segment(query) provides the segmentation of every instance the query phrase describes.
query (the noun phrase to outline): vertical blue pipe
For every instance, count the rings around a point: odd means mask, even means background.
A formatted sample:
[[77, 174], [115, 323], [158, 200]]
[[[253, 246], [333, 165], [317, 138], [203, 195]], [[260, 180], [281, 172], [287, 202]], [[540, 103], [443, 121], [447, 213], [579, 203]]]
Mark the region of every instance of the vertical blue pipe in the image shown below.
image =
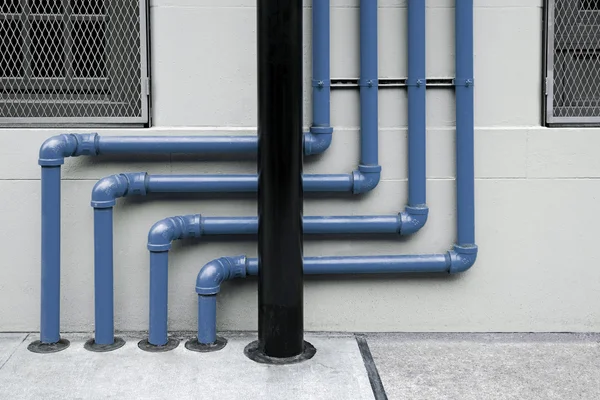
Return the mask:
[[374, 166], [378, 165], [378, 47], [378, 37], [377, 33], [378, 25], [378, 21], [377, 17], [378, 9], [377, 0], [360, 0], [360, 83], [361, 125], [361, 159], [360, 164], [366, 166]]
[[461, 246], [475, 244], [474, 221], [474, 129], [473, 50], [473, 0], [461, 0], [456, 2], [455, 26], [456, 32], [456, 131], [457, 187], [457, 203], [458, 237], [457, 244]]
[[150, 303], [149, 326], [149, 344], [157, 346], [165, 346], [168, 342], [168, 336], [167, 329], [168, 323], [167, 319], [168, 311], [168, 251], [163, 251], [159, 252], [150, 252]]
[[215, 343], [217, 339], [216, 330], [216, 295], [198, 295], [198, 342], [204, 344], [210, 344]]
[[317, 0], [313, 2], [313, 40], [312, 44], [313, 48], [312, 60], [313, 74], [313, 127], [322, 128], [330, 128], [330, 0]]
[[61, 193], [61, 166], [42, 166], [41, 185], [42, 218], [41, 223], [42, 242], [41, 255], [42, 260], [41, 269], [42, 280], [41, 285], [41, 309], [40, 342], [45, 343], [57, 343], [60, 339], [60, 245], [61, 207], [60, 203]]
[[422, 0], [408, 0], [408, 19], [407, 23], [408, 29], [408, 143], [409, 177], [408, 181], [409, 189], [409, 206], [420, 206], [426, 204], [426, 67], [426, 2]]
[[114, 317], [113, 313], [114, 307], [113, 270], [113, 207], [106, 208], [94, 208], [94, 237], [95, 287], [95, 325], [96, 327], [94, 340], [96, 345], [106, 345], [113, 344], [114, 338]]

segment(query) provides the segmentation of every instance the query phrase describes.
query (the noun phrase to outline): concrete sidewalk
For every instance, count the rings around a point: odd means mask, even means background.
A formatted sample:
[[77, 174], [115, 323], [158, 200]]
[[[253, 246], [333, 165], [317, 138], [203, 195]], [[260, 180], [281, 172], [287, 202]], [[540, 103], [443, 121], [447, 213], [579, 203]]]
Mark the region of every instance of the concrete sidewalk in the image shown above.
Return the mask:
[[491, 400], [500, 399], [600, 399], [600, 334], [361, 334], [358, 341], [353, 334], [307, 334], [306, 339], [316, 346], [318, 354], [311, 360], [300, 364], [284, 366], [268, 366], [252, 362], [244, 356], [243, 349], [256, 335], [243, 333], [223, 333], [229, 342], [224, 350], [213, 353], [196, 353], [186, 350], [182, 343], [173, 351], [165, 353], [147, 353], [138, 349], [137, 342], [144, 336], [140, 334], [124, 335], [127, 342], [123, 348], [109, 353], [90, 353], [82, 347], [89, 334], [64, 334], [72, 345], [64, 352], [42, 355], [29, 352], [26, 345], [37, 338], [37, 334], [0, 334], [0, 399], [321, 399], [408, 399], [412, 400], [429, 399]]

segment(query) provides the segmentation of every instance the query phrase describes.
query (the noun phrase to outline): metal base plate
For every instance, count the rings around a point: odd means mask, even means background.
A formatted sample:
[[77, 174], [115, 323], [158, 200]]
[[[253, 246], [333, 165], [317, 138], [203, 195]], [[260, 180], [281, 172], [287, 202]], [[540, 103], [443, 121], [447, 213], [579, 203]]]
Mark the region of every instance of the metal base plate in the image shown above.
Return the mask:
[[208, 344], [200, 343], [196, 337], [189, 340], [185, 343], [185, 347], [189, 350], [197, 352], [212, 352], [220, 350], [224, 348], [227, 344], [227, 340], [223, 337], [217, 336], [216, 342]]
[[169, 338], [167, 344], [160, 346], [154, 345], [149, 343], [147, 339], [142, 340], [138, 343], [138, 347], [142, 350], [149, 352], [165, 352], [170, 351], [178, 347], [179, 343], [179, 339]]
[[113, 344], [96, 344], [94, 338], [88, 340], [84, 345], [84, 349], [94, 352], [107, 352], [115, 350], [120, 348], [124, 346], [125, 342], [122, 338], [118, 337], [114, 337]]
[[43, 343], [39, 340], [34, 341], [28, 345], [28, 350], [35, 353], [45, 354], [50, 353], [55, 353], [64, 350], [69, 347], [70, 343], [67, 339], [61, 339], [55, 343]]
[[304, 341], [304, 348], [302, 353], [294, 357], [280, 358], [271, 357], [264, 354], [259, 348], [259, 341], [254, 341], [247, 345], [244, 350], [245, 355], [252, 360], [258, 363], [276, 365], [282, 365], [299, 363], [311, 359], [316, 353], [316, 348], [308, 342]]

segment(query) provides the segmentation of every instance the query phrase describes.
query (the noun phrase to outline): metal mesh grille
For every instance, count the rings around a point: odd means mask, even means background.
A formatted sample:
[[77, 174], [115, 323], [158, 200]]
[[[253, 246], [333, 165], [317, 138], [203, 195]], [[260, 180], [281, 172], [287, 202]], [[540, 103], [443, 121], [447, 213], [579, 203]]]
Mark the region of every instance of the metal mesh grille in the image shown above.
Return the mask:
[[565, 117], [589, 122], [596, 121], [600, 122], [600, 0], [554, 0], [553, 61], [553, 90], [552, 107], [553, 117], [560, 118]]
[[82, 122], [101, 119], [106, 122], [131, 120], [140, 121], [144, 114], [142, 67], [145, 60], [140, 24], [142, 18], [139, 0], [0, 0], [0, 122], [9, 120], [24, 121], [31, 119], [55, 121], [60, 120]]

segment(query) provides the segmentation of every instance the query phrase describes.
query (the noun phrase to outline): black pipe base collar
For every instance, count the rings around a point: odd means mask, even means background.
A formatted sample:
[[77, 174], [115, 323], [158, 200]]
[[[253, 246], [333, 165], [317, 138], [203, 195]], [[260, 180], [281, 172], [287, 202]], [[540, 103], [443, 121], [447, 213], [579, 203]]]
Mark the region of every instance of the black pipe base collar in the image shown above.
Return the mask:
[[65, 339], [61, 339], [55, 343], [42, 343], [39, 339], [33, 342], [28, 345], [28, 350], [35, 353], [43, 354], [54, 353], [59, 352], [66, 349], [70, 346], [70, 342]]
[[311, 359], [316, 353], [316, 348], [308, 342], [304, 341], [304, 347], [303, 352], [296, 356], [284, 358], [279, 358], [267, 356], [259, 347], [259, 341], [254, 341], [247, 345], [244, 350], [245, 355], [252, 360], [258, 363], [274, 365], [283, 365], [299, 363]]
[[118, 337], [114, 337], [113, 344], [96, 344], [94, 338], [90, 339], [84, 344], [84, 348], [89, 351], [96, 352], [108, 352], [116, 350], [124, 346], [125, 342], [122, 338]]
[[141, 350], [149, 352], [165, 352], [170, 351], [178, 347], [179, 343], [179, 339], [168, 338], [168, 342], [164, 345], [160, 346], [151, 344], [149, 343], [148, 339], [141, 340], [138, 344], [138, 346]]
[[197, 352], [211, 352], [218, 351], [222, 349], [226, 346], [227, 342], [225, 338], [218, 336], [215, 342], [208, 344], [204, 343], [200, 343], [196, 337], [189, 340], [185, 343], [185, 347], [189, 350]]

